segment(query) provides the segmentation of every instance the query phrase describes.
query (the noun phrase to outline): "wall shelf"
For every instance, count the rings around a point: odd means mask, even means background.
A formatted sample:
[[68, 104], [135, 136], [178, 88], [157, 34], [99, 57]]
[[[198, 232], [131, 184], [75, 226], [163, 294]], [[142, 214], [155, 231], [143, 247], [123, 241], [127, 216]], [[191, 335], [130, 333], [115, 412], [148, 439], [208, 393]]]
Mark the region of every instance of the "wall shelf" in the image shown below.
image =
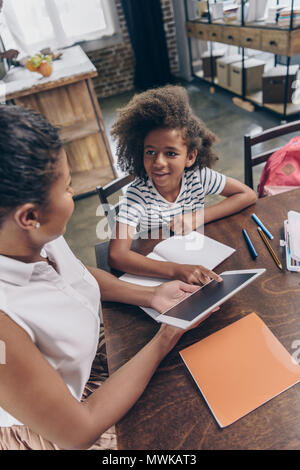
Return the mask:
[[218, 24], [214, 23], [210, 24], [201, 22], [197, 20], [186, 22], [187, 35], [191, 38], [196, 38], [202, 40], [217, 42], [246, 48], [254, 49], [281, 55], [290, 56], [300, 53], [300, 28], [292, 30], [277, 29], [266, 27], [231, 25]]
[[[208, 77], [204, 77], [202, 71], [192, 69], [192, 74], [195, 78], [203, 80], [214, 86], [226, 89], [237, 96], [239, 96], [257, 106], [265, 108], [279, 115], [285, 120], [287, 117], [300, 113], [300, 104], [293, 103], [289, 103], [287, 98], [288, 94], [288, 75], [291, 57], [300, 53], [300, 27], [292, 28], [292, 23], [288, 29], [278, 27], [260, 22], [249, 23], [241, 22], [227, 22], [221, 21], [216, 22], [202, 21], [200, 19], [186, 20], [186, 29], [188, 38], [195, 39], [212, 43], [220, 43], [229, 46], [235, 46], [242, 49], [243, 77], [243, 91], [242, 95], [235, 92], [229, 88], [219, 84], [216, 76]], [[263, 103], [262, 91], [246, 94], [244, 83], [245, 83], [244, 62], [245, 58], [244, 49], [251, 49], [273, 54], [275, 65], [277, 62], [277, 56], [286, 56], [286, 60], [287, 70], [285, 80], [285, 97], [283, 103]]]

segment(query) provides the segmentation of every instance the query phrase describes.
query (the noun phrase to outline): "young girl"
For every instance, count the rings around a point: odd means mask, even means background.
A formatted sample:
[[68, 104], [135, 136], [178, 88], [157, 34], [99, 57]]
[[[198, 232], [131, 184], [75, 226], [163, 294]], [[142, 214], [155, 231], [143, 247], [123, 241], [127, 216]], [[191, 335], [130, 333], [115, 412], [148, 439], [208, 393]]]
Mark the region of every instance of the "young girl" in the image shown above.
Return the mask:
[[98, 449], [100, 435], [123, 417], [141, 395], [160, 361], [172, 349], [183, 334], [183, 330], [165, 325], [161, 327], [151, 341], [126, 364], [117, 371], [83, 402], [81, 401], [97, 349], [101, 316], [100, 291], [102, 300], [149, 306], [161, 313], [194, 291], [196, 287], [176, 281], [152, 288], [128, 284], [105, 272], [95, 268], [87, 268], [74, 256], [63, 237], [74, 206], [67, 159], [57, 131], [39, 115], [18, 106], [0, 106], [0, 349], [0, 449], [26, 449], [89, 448], [96, 440]]
[[219, 194], [226, 197], [222, 201], [209, 207], [204, 210], [204, 224], [239, 211], [256, 201], [256, 195], [251, 189], [233, 178], [226, 177], [210, 168], [217, 159], [212, 147], [216, 137], [193, 112], [189, 104], [187, 92], [180, 86], [167, 86], [161, 88], [149, 90], [133, 97], [127, 106], [119, 111], [119, 116], [112, 129], [112, 134], [118, 141], [117, 151], [119, 164], [122, 170], [134, 174], [137, 179], [129, 186], [117, 218], [116, 233], [110, 244], [109, 261], [111, 266], [125, 272], [147, 276], [182, 280], [189, 283], [207, 282], [211, 278], [219, 280], [217, 275], [201, 266], [180, 264], [153, 260], [131, 251], [132, 238], [138, 225], [141, 231], [149, 230], [167, 222], [174, 232], [180, 232], [182, 227], [194, 230], [203, 222], [203, 211], [206, 194]]

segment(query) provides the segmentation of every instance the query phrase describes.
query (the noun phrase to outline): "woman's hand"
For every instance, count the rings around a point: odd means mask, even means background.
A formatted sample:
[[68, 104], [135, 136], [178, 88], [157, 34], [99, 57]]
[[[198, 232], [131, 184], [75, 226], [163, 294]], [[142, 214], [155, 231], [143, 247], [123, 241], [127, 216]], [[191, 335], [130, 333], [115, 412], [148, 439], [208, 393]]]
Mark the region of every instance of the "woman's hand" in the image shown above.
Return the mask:
[[212, 279], [216, 280], [217, 282], [221, 282], [222, 278], [217, 274], [215, 272], [208, 269], [203, 266], [199, 265], [191, 265], [174, 263], [174, 271], [172, 277], [176, 279], [180, 280], [189, 284], [204, 284], [208, 282]]
[[156, 287], [152, 298], [151, 307], [160, 313], [163, 313], [199, 289], [199, 286], [195, 286], [178, 281], [172, 281], [170, 282], [164, 283]]

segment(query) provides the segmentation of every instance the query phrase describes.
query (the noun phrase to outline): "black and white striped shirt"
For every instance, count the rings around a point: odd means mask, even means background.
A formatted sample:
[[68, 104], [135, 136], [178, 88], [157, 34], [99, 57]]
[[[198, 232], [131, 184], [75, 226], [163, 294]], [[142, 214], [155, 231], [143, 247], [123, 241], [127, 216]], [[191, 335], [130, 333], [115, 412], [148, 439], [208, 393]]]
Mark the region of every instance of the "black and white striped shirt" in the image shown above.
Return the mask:
[[183, 175], [180, 192], [175, 202], [169, 202], [158, 192], [150, 178], [145, 181], [139, 178], [135, 179], [128, 187], [120, 208], [117, 218], [118, 222], [129, 225], [135, 228], [139, 225], [140, 231], [150, 230], [166, 223], [169, 223], [172, 218], [185, 212], [194, 212], [204, 207], [205, 200], [205, 196], [209, 194], [219, 194], [223, 191], [226, 181], [226, 176], [206, 167], [202, 169], [186, 170]]

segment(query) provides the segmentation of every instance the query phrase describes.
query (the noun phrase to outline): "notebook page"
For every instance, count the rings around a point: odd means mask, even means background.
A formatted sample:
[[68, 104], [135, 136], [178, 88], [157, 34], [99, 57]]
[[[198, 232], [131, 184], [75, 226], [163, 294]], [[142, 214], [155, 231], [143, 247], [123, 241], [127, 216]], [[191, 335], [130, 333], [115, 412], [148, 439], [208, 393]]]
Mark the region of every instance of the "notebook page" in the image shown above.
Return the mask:
[[171, 237], [159, 243], [154, 249], [154, 253], [169, 261], [182, 264], [201, 265], [209, 269], [213, 269], [232, 254], [235, 250], [235, 249], [206, 236], [198, 232], [194, 231], [187, 235]]

